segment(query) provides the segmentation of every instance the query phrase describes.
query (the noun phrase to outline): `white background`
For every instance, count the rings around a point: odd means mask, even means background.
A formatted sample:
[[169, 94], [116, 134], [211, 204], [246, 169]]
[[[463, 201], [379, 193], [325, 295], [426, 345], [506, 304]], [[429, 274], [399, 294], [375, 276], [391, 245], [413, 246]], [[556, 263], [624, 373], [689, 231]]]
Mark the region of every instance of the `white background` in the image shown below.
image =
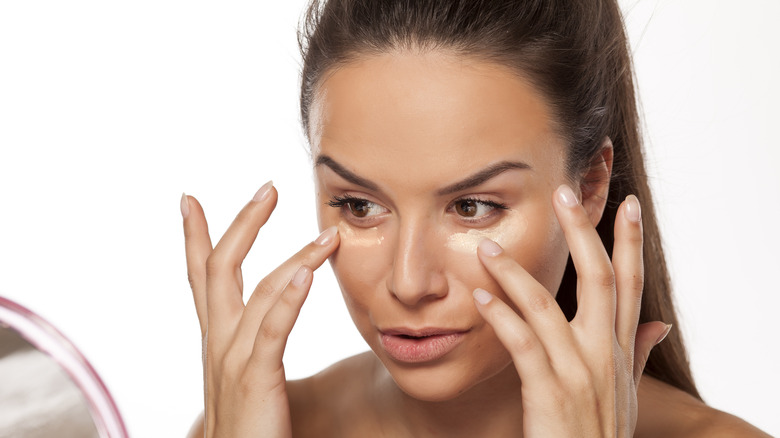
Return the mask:
[[[218, 2], [159, 0], [112, 2], [77, 0], [65, 2], [33, 1], [0, 3], [0, 294], [31, 308], [53, 322], [83, 350], [111, 389], [134, 437], [183, 436], [202, 405], [199, 329], [185, 275], [179, 199], [182, 191], [197, 196], [203, 203], [216, 238], [260, 185], [273, 178], [280, 193], [279, 206], [244, 266], [246, 283], [251, 285], [317, 234], [310, 170], [298, 123], [297, 90], [299, 60], [294, 33], [304, 1]], [[780, 434], [776, 402], [779, 391], [776, 317], [778, 308], [780, 154], [775, 129], [780, 98], [778, 49], [780, 4], [772, 0], [735, 2], [704, 0], [628, 0], [623, 2], [633, 45], [647, 128], [648, 161], [680, 310], [693, 368], [703, 396], [714, 406], [740, 416], [771, 433]], [[291, 337], [285, 360], [289, 377], [304, 377], [343, 357], [366, 349], [345, 311], [333, 276], [327, 267], [317, 273], [314, 288]]]

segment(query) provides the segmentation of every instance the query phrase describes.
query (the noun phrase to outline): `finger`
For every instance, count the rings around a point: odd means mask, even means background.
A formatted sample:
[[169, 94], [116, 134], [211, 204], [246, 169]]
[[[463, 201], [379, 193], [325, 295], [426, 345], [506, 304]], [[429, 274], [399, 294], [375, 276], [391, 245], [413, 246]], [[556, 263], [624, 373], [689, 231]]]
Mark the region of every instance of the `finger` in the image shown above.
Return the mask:
[[639, 319], [642, 294], [644, 286], [643, 241], [640, 204], [636, 196], [630, 195], [621, 205], [616, 216], [614, 234], [615, 238], [612, 259], [612, 264], [615, 272], [617, 293], [616, 316], [615, 330], [619, 344], [627, 351], [634, 347], [634, 337]]
[[659, 321], [654, 321], [639, 325], [636, 332], [633, 376], [635, 385], [638, 385], [652, 348], [662, 342], [672, 329], [672, 325], [663, 323]]
[[185, 239], [185, 249], [188, 281], [191, 287], [202, 334], [205, 334], [207, 323], [206, 277], [206, 261], [212, 250], [212, 245], [205, 216], [201, 206], [195, 198], [182, 193], [181, 206]]
[[207, 309], [209, 321], [209, 336], [215, 335], [232, 334], [239, 320], [244, 307], [242, 293], [243, 285], [239, 268], [255, 240], [260, 229], [267, 221], [276, 204], [277, 194], [270, 181], [258, 190], [255, 196], [239, 213], [215, 247], [206, 261], [207, 285]]
[[243, 339], [247, 349], [251, 348], [258, 329], [268, 311], [277, 302], [282, 291], [301, 266], [305, 265], [314, 270], [318, 269], [324, 262], [336, 249], [340, 242], [337, 226], [333, 226], [323, 231], [317, 239], [310, 243], [263, 279], [257, 286], [248, 301], [237, 330], [237, 339]]
[[502, 248], [490, 239], [484, 238], [478, 246], [478, 256], [487, 270], [496, 281], [512, 303], [516, 306], [523, 319], [537, 335], [551, 357], [556, 358], [562, 358], [570, 352], [574, 341], [569, 323], [552, 295], [512, 258], [503, 252]]
[[611, 338], [615, 329], [615, 277], [609, 257], [597, 232], [586, 212], [573, 192], [567, 185], [562, 185], [555, 192], [553, 205], [568, 244], [577, 275], [577, 292], [578, 310], [575, 319], [593, 333], [600, 333]]
[[287, 340], [309, 291], [311, 285], [313, 272], [311, 268], [305, 265], [299, 267], [296, 272], [275, 303], [265, 316], [256, 334], [254, 345], [250, 358], [250, 366], [261, 376], [267, 376], [282, 369], [282, 359]]
[[550, 359], [541, 342], [532, 328], [524, 321], [505, 303], [488, 292], [482, 289], [476, 289], [473, 293], [475, 303], [479, 312], [485, 320], [492, 328], [501, 342], [510, 354], [524, 387], [528, 388], [534, 385], [546, 385], [555, 375]]

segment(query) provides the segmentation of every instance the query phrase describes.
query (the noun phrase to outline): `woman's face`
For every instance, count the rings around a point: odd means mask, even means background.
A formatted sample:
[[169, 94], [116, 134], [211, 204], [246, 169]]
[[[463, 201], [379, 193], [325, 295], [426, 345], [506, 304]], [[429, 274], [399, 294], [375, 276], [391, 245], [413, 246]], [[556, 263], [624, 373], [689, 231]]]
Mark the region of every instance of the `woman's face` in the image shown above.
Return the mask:
[[505, 369], [512, 362], [507, 352], [475, 308], [471, 292], [479, 286], [509, 301], [477, 258], [476, 247], [484, 236], [496, 241], [553, 294], [560, 284], [569, 251], [551, 205], [552, 191], [567, 181], [564, 143], [554, 131], [549, 107], [532, 86], [503, 66], [442, 53], [397, 53], [359, 59], [336, 70], [323, 81], [311, 110], [311, 139], [315, 168], [319, 227], [338, 226], [342, 244], [330, 260], [357, 328], [403, 391], [421, 400], [448, 400]]

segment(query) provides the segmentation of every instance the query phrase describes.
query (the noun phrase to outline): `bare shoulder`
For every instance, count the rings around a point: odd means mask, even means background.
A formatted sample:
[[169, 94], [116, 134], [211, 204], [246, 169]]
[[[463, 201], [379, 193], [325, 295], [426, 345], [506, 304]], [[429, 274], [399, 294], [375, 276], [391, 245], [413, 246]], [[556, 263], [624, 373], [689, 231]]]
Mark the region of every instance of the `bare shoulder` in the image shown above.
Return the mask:
[[298, 380], [288, 381], [287, 388], [290, 405], [294, 437], [309, 437], [342, 436], [340, 419], [365, 417], [364, 412], [356, 412], [366, 406], [366, 395], [376, 367], [376, 358], [370, 351], [343, 360], [310, 377]]
[[711, 419], [707, 424], [703, 424], [693, 433], [689, 436], [695, 437], [730, 438], [730, 437], [759, 438], [771, 438], [770, 435], [762, 431], [738, 417], [724, 412], [712, 409], [714, 412]]
[[643, 376], [639, 387], [639, 416], [635, 436], [642, 438], [664, 437], [669, 438], [684, 437], [731, 438], [729, 437], [762, 438], [770, 436], [736, 416], [718, 410], [709, 406], [692, 396], [670, 385], [648, 376]]

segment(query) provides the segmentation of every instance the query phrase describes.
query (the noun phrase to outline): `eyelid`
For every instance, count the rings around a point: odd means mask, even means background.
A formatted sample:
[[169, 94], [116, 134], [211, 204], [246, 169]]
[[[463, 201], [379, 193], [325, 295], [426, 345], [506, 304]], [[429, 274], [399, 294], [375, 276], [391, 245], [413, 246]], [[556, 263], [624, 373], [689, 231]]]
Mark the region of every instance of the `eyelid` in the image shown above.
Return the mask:
[[483, 198], [484, 197], [473, 195], [467, 195], [454, 199], [447, 208], [447, 211], [453, 211], [458, 203], [466, 201], [481, 204], [488, 207], [492, 210], [481, 216], [471, 218], [454, 213], [458, 218], [461, 221], [471, 225], [479, 225], [490, 220], [495, 218], [495, 216], [501, 214], [502, 211], [509, 210], [509, 207], [504, 203]]
[[468, 195], [457, 198], [452, 203], [453, 205], [458, 202], [466, 201], [470, 201], [483, 204], [488, 205], [495, 208], [505, 210], [509, 208], [507, 205], [501, 202], [492, 200], [486, 199], [480, 196]]
[[[330, 200], [326, 202], [326, 205], [339, 209], [339, 213], [346, 219], [355, 223], [362, 225], [368, 225], [368, 223], [380, 219], [380, 216], [390, 211], [388, 208], [377, 202], [362, 197], [349, 194], [345, 194], [343, 195], [333, 195]], [[350, 203], [359, 203], [371, 204], [374, 209], [381, 209], [381, 211], [361, 217], [352, 213], [352, 207], [348, 207]], [[349, 208], [350, 212], [346, 212], [347, 208]]]

